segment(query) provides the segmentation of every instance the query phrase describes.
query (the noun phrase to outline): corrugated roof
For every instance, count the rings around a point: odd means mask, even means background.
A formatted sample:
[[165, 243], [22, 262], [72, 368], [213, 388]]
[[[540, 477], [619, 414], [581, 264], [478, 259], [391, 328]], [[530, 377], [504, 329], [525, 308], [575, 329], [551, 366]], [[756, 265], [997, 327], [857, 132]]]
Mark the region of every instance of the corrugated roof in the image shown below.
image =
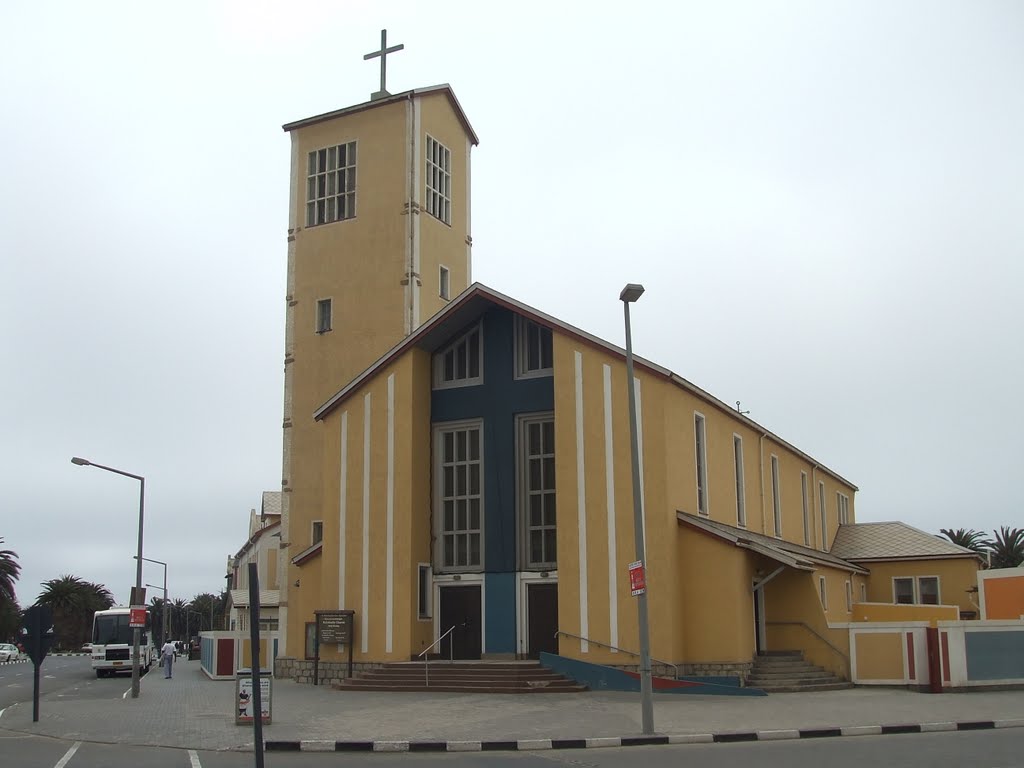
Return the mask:
[[864, 569], [837, 556], [832, 552], [823, 552], [815, 549], [726, 524], [677, 510], [678, 520], [729, 541], [739, 546], [762, 554], [799, 570], [812, 570], [815, 563], [857, 573], [868, 573]]
[[831, 550], [832, 554], [850, 561], [974, 557], [978, 557], [977, 553], [939, 537], [898, 521], [848, 524], [841, 525], [836, 534]]

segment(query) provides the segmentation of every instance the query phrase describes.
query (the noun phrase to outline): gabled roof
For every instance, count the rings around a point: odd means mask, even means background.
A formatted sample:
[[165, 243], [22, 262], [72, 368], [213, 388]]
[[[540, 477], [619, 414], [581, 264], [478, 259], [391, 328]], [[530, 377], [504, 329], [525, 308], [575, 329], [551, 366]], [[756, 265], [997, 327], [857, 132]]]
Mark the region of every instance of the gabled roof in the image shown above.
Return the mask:
[[282, 510], [282, 497], [283, 493], [280, 491], [266, 491], [262, 492], [261, 511], [262, 515], [280, 515]]
[[818, 565], [822, 565], [856, 573], [867, 574], [867, 570], [836, 556], [834, 552], [830, 553], [824, 552], [808, 547], [725, 524], [708, 518], [677, 511], [677, 518], [681, 523], [686, 524], [731, 543], [741, 548], [750, 550], [798, 570], [813, 571]]
[[436, 94], [446, 95], [456, 115], [474, 145], [479, 145], [479, 140], [454, 93], [449, 83], [410, 90], [382, 98], [373, 100], [319, 115], [288, 123], [282, 126], [285, 133], [307, 126], [404, 100], [408, 100], [421, 96]]
[[[474, 283], [411, 334], [406, 337], [319, 407], [313, 414], [314, 420], [321, 420], [340, 405], [364, 383], [412, 347], [434, 352], [457, 333], [477, 320], [491, 307], [500, 306], [537, 323], [624, 360], [626, 353], [624, 349], [608, 342], [479, 283]], [[640, 357], [634, 355], [634, 366], [667, 380], [778, 443], [839, 481], [857, 491], [855, 485], [772, 432], [672, 371]]]
[[850, 524], [840, 525], [831, 548], [832, 553], [847, 560], [855, 561], [964, 558], [979, 557], [975, 552], [901, 522], [893, 521]]

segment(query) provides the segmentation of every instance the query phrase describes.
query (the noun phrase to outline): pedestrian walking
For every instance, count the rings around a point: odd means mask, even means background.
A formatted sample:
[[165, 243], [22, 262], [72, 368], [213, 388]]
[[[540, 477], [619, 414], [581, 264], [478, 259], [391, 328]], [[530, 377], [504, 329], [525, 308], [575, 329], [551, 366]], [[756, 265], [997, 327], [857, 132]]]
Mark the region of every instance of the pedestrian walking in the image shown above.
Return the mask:
[[167, 639], [161, 650], [161, 662], [165, 672], [165, 679], [170, 679], [172, 676], [172, 668], [175, 657], [176, 648], [173, 642]]

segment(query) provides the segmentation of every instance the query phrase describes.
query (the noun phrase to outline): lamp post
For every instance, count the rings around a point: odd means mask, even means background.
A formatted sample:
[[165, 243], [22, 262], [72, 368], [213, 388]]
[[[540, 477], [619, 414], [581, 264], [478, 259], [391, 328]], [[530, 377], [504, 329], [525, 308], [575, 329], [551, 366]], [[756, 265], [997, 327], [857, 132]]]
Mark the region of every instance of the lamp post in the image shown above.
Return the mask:
[[[73, 457], [71, 460], [73, 464], [80, 466], [92, 466], [96, 468], [132, 478], [140, 481], [139, 514], [138, 526], [136, 580], [134, 593], [136, 597], [140, 597], [142, 593], [142, 566], [143, 544], [145, 482], [144, 477], [107, 466], [101, 465], [79, 457]], [[132, 678], [131, 697], [138, 698], [140, 689], [140, 628], [134, 627], [133, 632]]]
[[[159, 564], [163, 566], [163, 584], [162, 588], [163, 592], [162, 629], [162, 640], [161, 644], [166, 643], [168, 639], [167, 626], [167, 608], [168, 604], [167, 581], [167, 563], [158, 560], [142, 557], [143, 561]], [[146, 584], [146, 586], [152, 586], [158, 589], [157, 585], [152, 585]]]
[[[629, 403], [631, 460], [632, 468], [634, 529], [636, 559], [646, 574], [644, 531], [642, 510], [636, 403], [629, 305], [637, 301], [644, 292], [644, 287], [639, 284], [627, 284], [619, 294], [624, 307], [627, 375], [627, 390]], [[653, 694], [650, 649], [648, 605], [645, 583], [644, 589], [637, 597], [640, 653], [640, 670], [642, 721], [643, 734], [650, 735], [654, 734], [653, 711]]]

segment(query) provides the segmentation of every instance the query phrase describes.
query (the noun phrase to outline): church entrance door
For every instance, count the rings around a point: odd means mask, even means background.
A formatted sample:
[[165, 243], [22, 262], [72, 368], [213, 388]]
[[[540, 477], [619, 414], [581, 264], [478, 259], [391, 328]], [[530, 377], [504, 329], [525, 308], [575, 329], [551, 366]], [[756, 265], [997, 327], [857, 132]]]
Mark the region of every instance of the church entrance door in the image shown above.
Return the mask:
[[537, 659], [542, 651], [557, 655], [558, 645], [555, 635], [558, 628], [557, 583], [527, 584], [528, 640], [528, 657]]
[[466, 586], [444, 586], [440, 588], [440, 620], [439, 631], [442, 635], [450, 628], [454, 627], [453, 632], [440, 643], [441, 657], [467, 660], [480, 659], [482, 650], [481, 589], [479, 585]]

